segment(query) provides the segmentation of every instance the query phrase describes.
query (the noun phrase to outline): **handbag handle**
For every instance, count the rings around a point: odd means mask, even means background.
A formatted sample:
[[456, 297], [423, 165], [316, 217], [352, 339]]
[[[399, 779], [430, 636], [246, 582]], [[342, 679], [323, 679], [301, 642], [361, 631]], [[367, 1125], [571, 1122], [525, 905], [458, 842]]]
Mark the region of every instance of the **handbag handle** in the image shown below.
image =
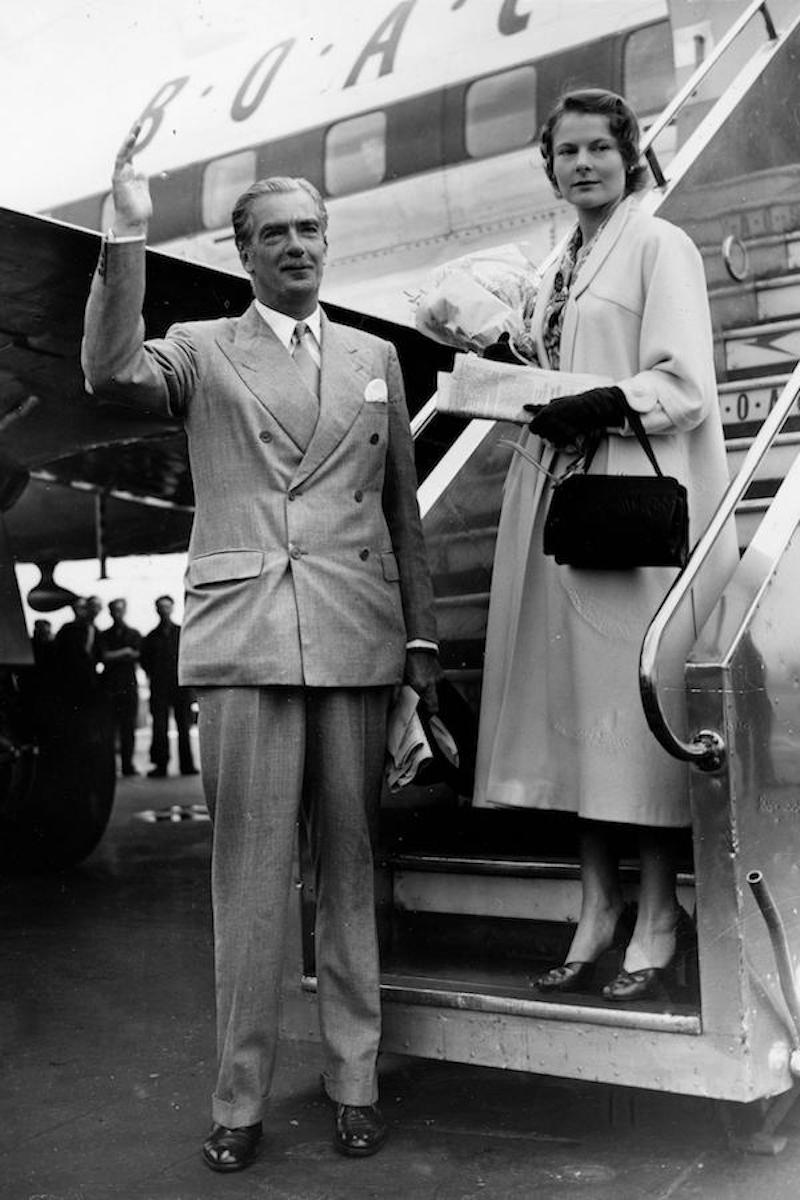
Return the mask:
[[[631, 428], [654, 469], [657, 476], [663, 477], [663, 473], [659, 465], [640, 417], [638, 413], [629, 406], [626, 401], [625, 408], [625, 415]], [[584, 472], [588, 471], [599, 444], [600, 435], [597, 436], [587, 451], [584, 466]]]

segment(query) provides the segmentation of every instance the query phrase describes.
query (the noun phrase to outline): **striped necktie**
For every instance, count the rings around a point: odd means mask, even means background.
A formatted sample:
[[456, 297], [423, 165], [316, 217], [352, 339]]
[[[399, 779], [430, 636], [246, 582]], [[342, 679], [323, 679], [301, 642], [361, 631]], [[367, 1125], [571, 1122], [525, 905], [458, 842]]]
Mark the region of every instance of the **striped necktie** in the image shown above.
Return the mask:
[[304, 321], [298, 321], [295, 327], [292, 343], [292, 356], [300, 374], [306, 385], [315, 397], [319, 397], [320, 368], [309, 351], [305, 336], [308, 331], [308, 327]]

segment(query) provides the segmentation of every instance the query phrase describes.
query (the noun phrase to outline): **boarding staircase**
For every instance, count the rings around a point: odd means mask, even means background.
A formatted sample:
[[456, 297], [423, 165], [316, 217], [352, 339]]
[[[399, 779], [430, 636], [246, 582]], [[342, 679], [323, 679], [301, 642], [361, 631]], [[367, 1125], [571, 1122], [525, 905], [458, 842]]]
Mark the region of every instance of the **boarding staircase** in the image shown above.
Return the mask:
[[[694, 821], [686, 840], [678, 882], [680, 902], [697, 916], [699, 980], [663, 1002], [608, 1006], [597, 993], [544, 997], [530, 986], [539, 968], [561, 960], [579, 912], [580, 887], [575, 828], [568, 815], [480, 810], [446, 782], [424, 781], [385, 798], [381, 814], [377, 882], [385, 1050], [637, 1087], [661, 1089], [737, 1102], [778, 1098], [783, 1107], [771, 1109], [773, 1126], [796, 1096], [800, 1069], [800, 1006], [788, 944], [800, 948], [797, 875], [800, 798], [800, 633], [794, 633], [800, 577], [800, 419], [795, 414], [800, 360], [800, 157], [791, 105], [800, 61], [800, 15], [778, 36], [771, 35], [678, 149], [665, 182], [650, 193], [646, 203], [688, 231], [704, 256], [712, 308], [718, 387], [732, 473], [744, 465], [673, 590], [677, 596], [702, 569], [717, 530], [734, 513], [743, 557], [699, 638], [687, 668], [688, 725], [694, 741], [682, 745], [649, 693], [648, 720], [658, 739], [695, 763], [690, 773]], [[475, 420], [434, 462], [419, 491], [436, 596], [443, 664], [450, 682], [477, 711], [495, 535], [513, 428]], [[305, 870], [304, 988], [314, 992], [313, 872]], [[430, 446], [448, 441], [417, 417], [418, 434]], [[623, 863], [623, 882], [634, 888], [638, 877], [632, 849]], [[660, 119], [663, 127], [693, 90], [693, 80]], [[311, 1021], [288, 1030], [301, 1037], [314, 1033]], [[600, 967], [600, 980], [618, 966], [611, 955]], [[781, 921], [791, 935], [779, 956]], [[643, 646], [643, 667], [660, 611]], [[764, 888], [766, 879], [778, 900], [771, 908]], [[766, 1123], [757, 1135], [774, 1148]], [[754, 0], [747, 21], [765, 8]]]
[[[580, 890], [573, 825], [554, 814], [481, 812], [440, 784], [408, 788], [384, 805], [381, 864], [384, 890], [381, 911], [384, 998], [398, 1003], [515, 1011], [531, 1001], [530, 979], [541, 967], [561, 960], [579, 910]], [[791, 161], [797, 151], [776, 138], [775, 163], [758, 161], [756, 172], [726, 173], [724, 186], [709, 180], [690, 162], [675, 165], [686, 174], [652, 207], [685, 227], [703, 252], [712, 309], [719, 394], [732, 477], [800, 356], [800, 168]], [[421, 499], [437, 597], [443, 661], [448, 677], [477, 710], [496, 525], [509, 452], [503, 441], [517, 434], [514, 428], [475, 422], [422, 482]], [[800, 416], [790, 416], [736, 510], [739, 545], [745, 550], [800, 446]], [[697, 158], [738, 161], [729, 144], [748, 120], [747, 99], [723, 99], [694, 136]], [[774, 58], [765, 51], [764, 74], [793, 76], [797, 27]], [[693, 853], [687, 837], [679, 881], [680, 900], [690, 912], [694, 907]], [[686, 993], [671, 1009], [674, 1020], [693, 1021], [699, 1012], [699, 995]], [[600, 1001], [564, 996], [556, 1005], [600, 1006]], [[633, 861], [623, 865], [623, 877], [636, 884], [636, 867]], [[657, 1004], [642, 1007], [658, 1022]], [[760, 97], [766, 84], [755, 81], [751, 90]], [[727, 106], [741, 110], [726, 118]], [[615, 970], [611, 955], [605, 969]]]

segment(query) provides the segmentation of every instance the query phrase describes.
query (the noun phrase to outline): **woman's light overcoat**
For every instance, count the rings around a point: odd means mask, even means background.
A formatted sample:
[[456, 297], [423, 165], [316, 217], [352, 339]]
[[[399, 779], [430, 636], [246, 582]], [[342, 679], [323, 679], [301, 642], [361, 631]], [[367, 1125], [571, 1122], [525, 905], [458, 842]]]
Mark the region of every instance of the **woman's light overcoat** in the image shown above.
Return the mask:
[[[574, 811], [586, 818], [658, 826], [677, 826], [689, 823], [687, 770], [660, 747], [645, 723], [638, 687], [638, 660], [644, 632], [676, 574], [672, 569], [646, 568], [623, 572], [584, 571], [558, 565], [542, 554], [542, 530], [550, 493], [546, 478], [515, 454], [508, 473], [496, 548], [486, 652], [475, 798], [479, 806], [523, 806]], [[619, 385], [643, 420], [663, 472], [681, 479], [689, 493], [691, 543], [701, 535], [727, 486], [728, 476], [713, 366], [712, 334], [702, 261], [696, 247], [680, 229], [642, 211], [632, 196], [617, 207], [584, 261], [565, 307], [560, 370], [595, 374]], [[666, 641], [667, 653], [660, 674], [668, 713], [683, 733], [683, 668], [691, 645], [737, 559], [735, 532], [728, 530]], [[645, 474], [653, 472], [636, 439], [626, 430], [602, 440], [591, 472]], [[533, 319], [541, 365], [548, 363], [540, 332], [556, 266], [543, 279]], [[565, 460], [534, 435], [525, 434], [528, 449], [558, 473]]]

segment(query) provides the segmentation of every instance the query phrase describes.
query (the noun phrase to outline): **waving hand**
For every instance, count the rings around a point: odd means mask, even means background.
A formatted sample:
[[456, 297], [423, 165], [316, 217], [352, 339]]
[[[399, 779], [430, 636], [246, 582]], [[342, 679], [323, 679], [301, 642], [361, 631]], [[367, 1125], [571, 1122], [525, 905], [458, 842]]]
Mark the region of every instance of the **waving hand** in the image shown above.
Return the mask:
[[153, 209], [147, 176], [135, 168], [133, 159], [141, 126], [138, 122], [133, 126], [122, 145], [116, 157], [112, 177], [112, 189], [115, 211], [114, 232], [119, 236], [127, 236], [145, 234]]

